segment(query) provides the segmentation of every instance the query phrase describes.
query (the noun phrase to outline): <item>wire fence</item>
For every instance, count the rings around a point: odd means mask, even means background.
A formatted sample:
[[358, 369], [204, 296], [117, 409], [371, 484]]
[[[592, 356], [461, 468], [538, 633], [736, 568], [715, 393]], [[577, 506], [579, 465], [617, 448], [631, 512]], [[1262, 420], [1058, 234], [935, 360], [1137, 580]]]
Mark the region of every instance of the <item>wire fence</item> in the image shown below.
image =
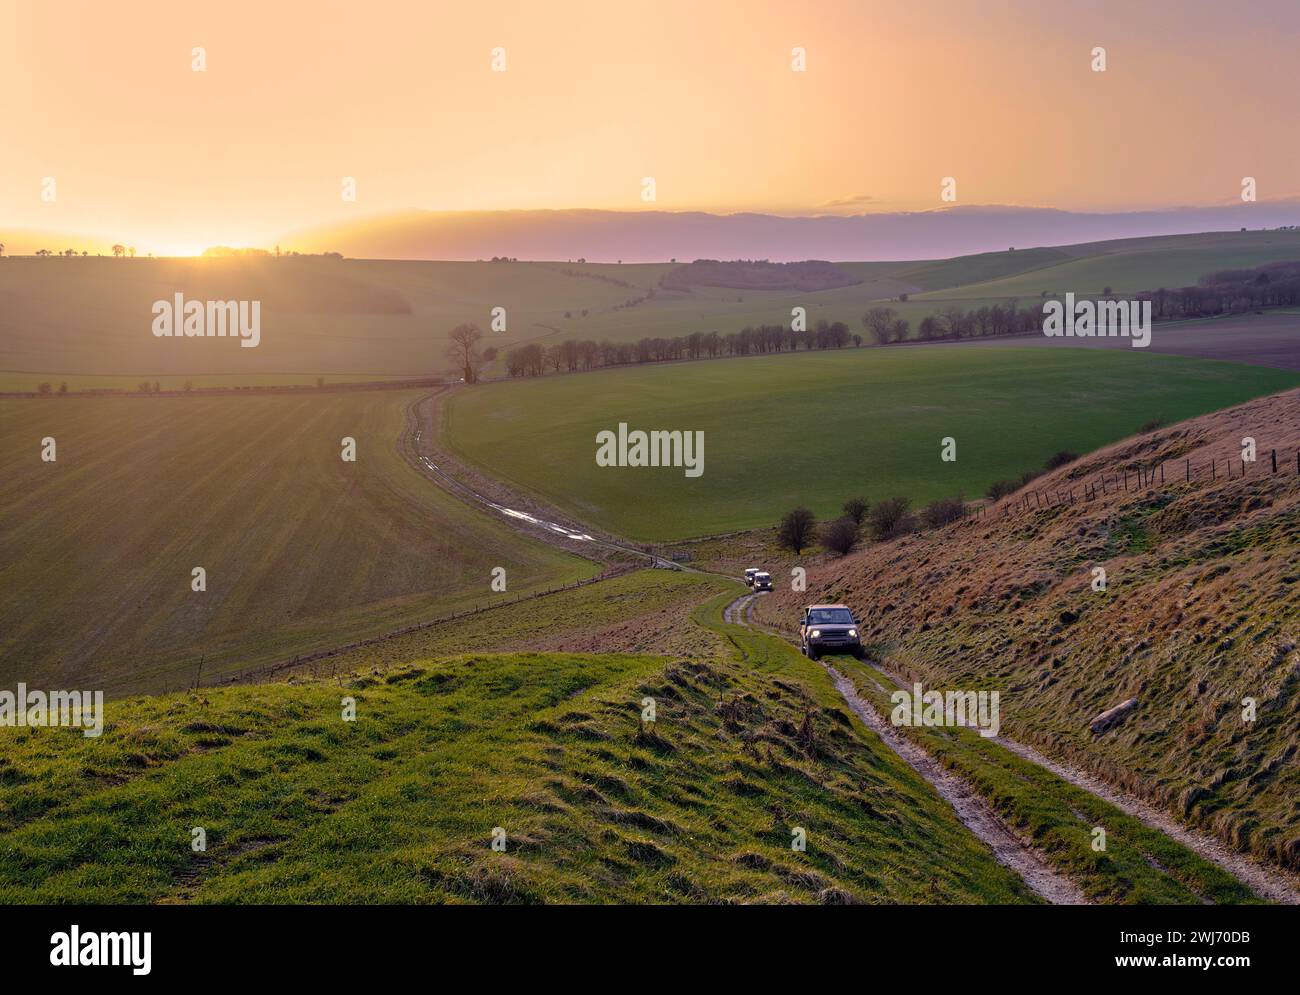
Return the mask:
[[1066, 505], [1182, 483], [1214, 483], [1221, 479], [1272, 478], [1280, 474], [1300, 477], [1300, 449], [1292, 455], [1274, 448], [1247, 460], [1244, 450], [1227, 457], [1211, 456], [1208, 462], [1194, 462], [1190, 457], [1152, 462], [1129, 460], [1117, 468], [1104, 470], [1090, 478], [1046, 487], [1035, 487], [1031, 481], [1013, 494], [986, 503], [967, 505], [963, 518], [971, 522], [988, 517], [989, 508], [1000, 509], [1003, 517], [1018, 511], [1027, 511]]

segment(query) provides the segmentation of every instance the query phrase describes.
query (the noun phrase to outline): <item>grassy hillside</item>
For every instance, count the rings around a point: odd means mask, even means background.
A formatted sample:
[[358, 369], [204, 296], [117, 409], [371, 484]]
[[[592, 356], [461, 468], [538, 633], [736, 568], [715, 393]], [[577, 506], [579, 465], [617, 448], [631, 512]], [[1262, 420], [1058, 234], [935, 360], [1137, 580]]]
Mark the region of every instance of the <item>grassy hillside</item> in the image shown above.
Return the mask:
[[914, 264], [898, 272], [898, 280], [910, 283], [917, 291], [934, 291], [995, 280], [1049, 267], [1074, 258], [1067, 249], [1045, 247], [988, 253]]
[[[804, 502], [821, 516], [836, 514], [845, 499], [862, 494], [873, 500], [901, 493], [919, 501], [956, 495], [979, 496], [991, 482], [1035, 468], [1060, 449], [1086, 451], [1129, 434], [1153, 417], [1185, 418], [1296, 384], [1295, 373], [1161, 356], [1064, 349], [976, 350], [936, 346], [923, 349], [853, 350], [626, 369], [461, 390], [448, 403], [444, 425], [448, 442], [460, 455], [585, 520], [637, 539], [664, 540], [771, 525], [789, 508]], [[705, 432], [705, 469], [695, 480], [675, 468], [610, 468], [595, 465], [596, 433], [622, 423], [633, 429], [675, 429]], [[957, 439], [957, 462], [940, 462], [941, 439]]]
[[[89, 740], [64, 730], [0, 730], [6, 741], [0, 759], [0, 902], [822, 902], [1026, 902], [1034, 899], [917, 776], [840, 708], [819, 667], [796, 659], [779, 674], [755, 670], [728, 656], [709, 663], [675, 663], [660, 656], [476, 655], [425, 661], [344, 681], [246, 687], [117, 702], [102, 740]], [[638, 727], [646, 696], [656, 699], [658, 724], [650, 733]], [[191, 852], [191, 829], [206, 829], [207, 853]], [[356, 698], [357, 721], [341, 721], [342, 697]], [[807, 852], [791, 851], [791, 830], [807, 831]], [[495, 826], [506, 831], [506, 852], [489, 848]]]
[[[1168, 461], [1165, 485], [1130, 487], [1089, 501], [997, 514], [810, 567], [808, 595], [779, 591], [760, 605], [760, 614], [778, 625], [808, 599], [844, 600], [858, 611], [865, 633], [889, 669], [938, 687], [1001, 689], [1003, 733], [1146, 797], [1180, 818], [1216, 833], [1228, 844], [1300, 870], [1300, 706], [1300, 586], [1295, 565], [1300, 551], [1300, 482], [1295, 463], [1300, 444], [1300, 394], [1292, 390], [1110, 446], [1035, 483], [1046, 492], [1097, 480], [1099, 473]], [[1099, 734], [1089, 731], [1092, 718], [1131, 697], [1139, 704], [1115, 729]], [[1241, 475], [1240, 444], [1244, 436], [1255, 438], [1262, 459]], [[1095, 567], [1106, 570], [1106, 590], [1093, 589]], [[1187, 459], [1199, 473], [1190, 484], [1183, 480]], [[1247, 697], [1255, 701], [1255, 719], [1242, 714]], [[1217, 480], [1208, 480], [1210, 458], [1218, 459]], [[1226, 457], [1236, 460], [1233, 480], [1225, 476]], [[1271, 474], [1272, 449], [1278, 449], [1279, 473]]]
[[[959, 269], [958, 274], [966, 277], [935, 291], [917, 296], [917, 302], [1019, 298], [1023, 304], [1044, 294], [1059, 295], [1068, 291], [1081, 295], [1100, 295], [1109, 286], [1118, 296], [1165, 287], [1193, 286], [1201, 276], [1223, 269], [1256, 267], [1265, 263], [1300, 258], [1300, 231], [1253, 231], [1091, 243], [1054, 250], [1034, 250], [1040, 257], [1033, 267], [1003, 275]], [[995, 254], [1007, 259], [1023, 253]]]
[[467, 647], [490, 652], [527, 650], [672, 654], [678, 659], [710, 659], [720, 637], [690, 623], [690, 613], [699, 603], [735, 586], [733, 581], [710, 573], [641, 569], [585, 586], [559, 591], [530, 601], [524, 606], [505, 605], [309, 663], [305, 671], [314, 675], [327, 675], [463, 652]]
[[[626, 340], [713, 331], [727, 333], [751, 324], [788, 324], [793, 306], [806, 307], [810, 321], [844, 321], [860, 333], [862, 315], [875, 301], [913, 294], [898, 310], [913, 323], [958, 299], [971, 307], [1015, 296], [1024, 304], [1048, 292], [1098, 293], [1109, 284], [1118, 292], [1188, 284], [1209, 271], [1300, 257], [1300, 233], [1252, 231], [1140, 239], [982, 254], [935, 261], [842, 263], [861, 283], [821, 292], [747, 291], [700, 287], [687, 292], [662, 290], [657, 284], [671, 264], [610, 265], [559, 262], [469, 263], [318, 259], [0, 259], [0, 390], [32, 390], [41, 380], [68, 381], [70, 386], [134, 386], [146, 377], [165, 385], [251, 383], [441, 375], [450, 369], [444, 354], [447, 332], [461, 322], [475, 322], [487, 333], [494, 307], [507, 308], [507, 330], [488, 334], [485, 344], [503, 348], [525, 341], [555, 342], [566, 338]], [[151, 335], [152, 303], [180, 291], [192, 299], [255, 299], [263, 301], [262, 344], [251, 350], [225, 340], [158, 340]]]
[[[381, 392], [298, 397], [248, 396], [19, 400], [0, 401], [0, 590], [0, 684], [23, 680], [35, 686], [104, 687], [114, 692], [174, 689], [193, 681], [200, 658], [207, 678], [444, 613], [590, 575], [596, 566], [533, 542], [451, 499], [403, 462], [395, 449], [413, 393]], [[508, 593], [493, 595], [488, 587], [494, 565], [507, 568]], [[340, 439], [356, 438], [358, 462], [340, 460]], [[41, 439], [56, 439], [57, 463], [41, 462]], [[190, 591], [193, 567], [207, 570], [207, 592]]]

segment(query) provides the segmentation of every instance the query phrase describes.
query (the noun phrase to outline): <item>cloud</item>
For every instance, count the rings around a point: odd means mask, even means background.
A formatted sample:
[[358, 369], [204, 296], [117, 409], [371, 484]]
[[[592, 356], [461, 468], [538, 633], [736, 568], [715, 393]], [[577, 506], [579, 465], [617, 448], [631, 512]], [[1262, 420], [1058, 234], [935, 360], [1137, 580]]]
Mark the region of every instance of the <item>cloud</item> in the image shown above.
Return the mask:
[[834, 199], [818, 206], [822, 209], [840, 209], [858, 207], [862, 207], [876, 200], [870, 195], [860, 194], [848, 198]]

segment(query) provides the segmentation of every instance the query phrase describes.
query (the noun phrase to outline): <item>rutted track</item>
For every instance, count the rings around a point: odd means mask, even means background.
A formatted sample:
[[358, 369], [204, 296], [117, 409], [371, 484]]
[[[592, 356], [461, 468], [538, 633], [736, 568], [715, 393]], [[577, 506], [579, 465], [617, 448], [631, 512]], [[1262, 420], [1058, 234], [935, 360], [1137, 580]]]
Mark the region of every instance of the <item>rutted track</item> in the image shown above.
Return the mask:
[[581, 546], [596, 547], [646, 560], [652, 566], [682, 569], [679, 565], [670, 563], [640, 548], [608, 538], [593, 536], [578, 525], [567, 525], [533, 513], [515, 508], [494, 500], [450, 473], [431, 457], [422, 451], [423, 431], [416, 408], [421, 404], [434, 398], [439, 390], [410, 402], [406, 411], [407, 426], [398, 446], [399, 451], [414, 468], [462, 501], [503, 519], [524, 534], [558, 545], [567, 551], [582, 555]]
[[[991, 849], [998, 860], [1021, 877], [1029, 888], [1051, 904], [1089, 904], [1077, 884], [1054, 869], [1036, 852], [1011, 831], [965, 781], [948, 771], [921, 748], [892, 729], [873, 707], [858, 695], [851, 682], [828, 663], [822, 662], [847, 705], [888, 747], [927, 781], [954, 810], [964, 825]], [[752, 603], [758, 595], [748, 594], [737, 599], [724, 610], [724, 622], [752, 628]]]
[[[1300, 890], [1290, 878], [1274, 869], [1263, 866], [1243, 854], [1231, 852], [1219, 841], [1180, 824], [1172, 818], [1144, 802], [1120, 791], [1091, 775], [1072, 766], [1056, 762], [1028, 746], [998, 735], [994, 741], [1023, 759], [1108, 803], [1216, 865], [1240, 881], [1262, 898], [1284, 904], [1300, 904]], [[740, 599], [727, 609], [728, 620], [740, 625], [764, 628], [753, 616], [753, 594]], [[872, 668], [895, 687], [906, 687], [905, 683], [874, 661], [869, 661]], [[826, 664], [842, 693], [841, 680], [852, 691], [852, 684]]]
[[[827, 664], [823, 663], [848, 706], [903, 760], [911, 766], [954, 808], [964, 825], [988, 846], [999, 861], [1019, 875], [1034, 892], [1052, 904], [1087, 904], [1087, 899], [1075, 883], [1052, 869], [1042, 858], [1005, 827], [982, 800], [963, 781], [948, 772], [919, 748], [897, 735], [871, 707], [856, 694], [849, 681]], [[568, 549], [575, 543], [587, 543], [650, 560], [652, 566], [676, 566], [638, 548], [609, 539], [596, 538], [574, 526], [567, 526], [495, 501], [447, 472], [428, 455], [420, 451], [423, 431], [415, 408], [434, 394], [414, 401], [407, 409], [407, 426], [398, 448], [414, 468], [458, 498], [505, 519], [522, 532]], [[753, 593], [737, 599], [724, 610], [724, 621], [751, 628]]]
[[[1045, 756], [1033, 748], [998, 735], [993, 741], [1020, 757], [1112, 805], [1151, 828], [1161, 832], [1200, 856], [1214, 863], [1266, 899], [1283, 904], [1300, 904], [1300, 890], [1276, 871], [1262, 866], [1243, 854], [1232, 852], [1218, 840], [1188, 828], [1146, 803], [1114, 788], [1097, 778], [1070, 765], [1059, 763]], [[873, 668], [896, 686], [904, 687], [899, 678], [873, 662]]]

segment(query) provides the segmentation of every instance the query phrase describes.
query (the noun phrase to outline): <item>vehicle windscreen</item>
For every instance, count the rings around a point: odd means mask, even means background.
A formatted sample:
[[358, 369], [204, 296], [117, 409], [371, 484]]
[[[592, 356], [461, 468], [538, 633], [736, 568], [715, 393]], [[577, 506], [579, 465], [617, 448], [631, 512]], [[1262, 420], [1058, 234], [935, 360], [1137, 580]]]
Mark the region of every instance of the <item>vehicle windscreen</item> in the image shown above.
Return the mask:
[[771, 579], [770, 574], [764, 573], [759, 573], [755, 575], [756, 580], [768, 581]]
[[809, 624], [838, 624], [853, 625], [854, 621], [851, 612], [846, 609], [841, 608], [837, 609], [814, 609], [809, 611], [808, 618]]

